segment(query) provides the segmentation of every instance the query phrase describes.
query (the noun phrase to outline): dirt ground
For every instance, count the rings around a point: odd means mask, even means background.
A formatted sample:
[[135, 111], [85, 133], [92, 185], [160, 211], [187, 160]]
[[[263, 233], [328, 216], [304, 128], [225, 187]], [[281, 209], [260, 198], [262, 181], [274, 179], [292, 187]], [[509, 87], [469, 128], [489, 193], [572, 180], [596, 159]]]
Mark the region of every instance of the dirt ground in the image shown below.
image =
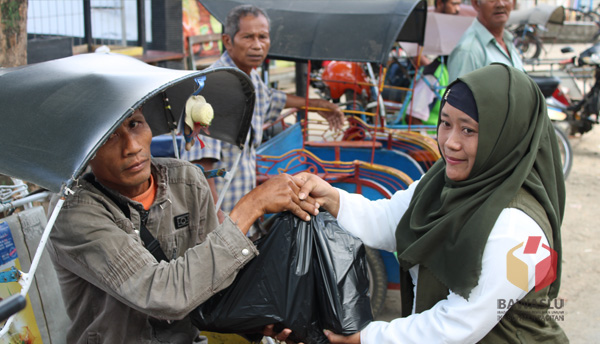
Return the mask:
[[593, 343], [598, 341], [600, 337], [600, 297], [600, 237], [599, 226], [600, 222], [598, 202], [600, 191], [600, 127], [596, 126], [593, 130], [579, 137], [571, 137], [570, 140], [574, 153], [573, 167], [566, 181], [566, 188], [567, 192], [565, 214], [562, 228], [563, 258], [563, 265], [562, 284], [559, 297], [564, 299], [564, 320], [560, 324], [570, 339], [572, 343]]

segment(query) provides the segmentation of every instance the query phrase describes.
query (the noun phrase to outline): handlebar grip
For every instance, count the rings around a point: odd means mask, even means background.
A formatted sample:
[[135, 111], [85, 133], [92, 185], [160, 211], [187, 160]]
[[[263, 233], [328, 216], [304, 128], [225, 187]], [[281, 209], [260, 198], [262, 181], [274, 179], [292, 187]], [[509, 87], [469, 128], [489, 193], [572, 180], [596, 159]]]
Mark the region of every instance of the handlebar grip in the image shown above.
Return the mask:
[[24, 296], [20, 294], [15, 294], [5, 299], [0, 302], [0, 321], [4, 321], [14, 314], [20, 311], [25, 308], [27, 302]]

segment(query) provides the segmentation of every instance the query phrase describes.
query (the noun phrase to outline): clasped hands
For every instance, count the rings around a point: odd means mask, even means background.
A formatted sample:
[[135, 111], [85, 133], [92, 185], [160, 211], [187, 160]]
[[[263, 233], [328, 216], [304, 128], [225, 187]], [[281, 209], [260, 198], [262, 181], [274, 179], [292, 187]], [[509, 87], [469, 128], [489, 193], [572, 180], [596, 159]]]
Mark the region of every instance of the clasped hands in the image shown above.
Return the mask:
[[304, 172], [297, 175], [280, 174], [272, 177], [241, 198], [229, 215], [245, 234], [254, 221], [266, 214], [289, 211], [302, 220], [309, 221], [311, 215], [316, 216], [321, 206], [336, 217], [339, 206], [339, 196], [337, 190], [319, 177], [313, 174]]

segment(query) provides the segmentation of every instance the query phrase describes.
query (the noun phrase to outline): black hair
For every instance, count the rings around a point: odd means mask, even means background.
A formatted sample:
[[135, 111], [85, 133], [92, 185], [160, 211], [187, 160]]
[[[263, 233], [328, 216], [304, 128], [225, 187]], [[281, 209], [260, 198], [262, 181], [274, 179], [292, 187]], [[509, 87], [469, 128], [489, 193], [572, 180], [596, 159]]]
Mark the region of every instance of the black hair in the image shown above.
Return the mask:
[[232, 41], [239, 30], [240, 19], [248, 15], [252, 15], [258, 17], [261, 15], [265, 17], [270, 29], [270, 19], [265, 11], [253, 5], [240, 5], [233, 8], [228, 14], [226, 20], [225, 28], [223, 33], [229, 35]]

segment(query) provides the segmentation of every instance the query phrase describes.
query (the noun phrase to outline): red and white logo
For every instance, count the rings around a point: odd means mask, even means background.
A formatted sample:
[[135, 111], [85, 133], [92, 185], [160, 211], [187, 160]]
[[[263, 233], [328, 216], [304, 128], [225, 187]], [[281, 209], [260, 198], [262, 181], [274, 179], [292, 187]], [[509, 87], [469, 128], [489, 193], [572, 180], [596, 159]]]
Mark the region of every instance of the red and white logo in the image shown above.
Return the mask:
[[[557, 278], [557, 252], [545, 244], [540, 244], [541, 240], [541, 236], [529, 236], [527, 241], [519, 244], [508, 251], [507, 256], [507, 280], [524, 291], [529, 291], [529, 269], [533, 268], [535, 272], [535, 290], [536, 292], [550, 285]], [[533, 267], [529, 266], [522, 260], [515, 255], [515, 251], [522, 247], [524, 244], [523, 255], [531, 254], [536, 255], [539, 249], [547, 250], [550, 254], [538, 262]]]

